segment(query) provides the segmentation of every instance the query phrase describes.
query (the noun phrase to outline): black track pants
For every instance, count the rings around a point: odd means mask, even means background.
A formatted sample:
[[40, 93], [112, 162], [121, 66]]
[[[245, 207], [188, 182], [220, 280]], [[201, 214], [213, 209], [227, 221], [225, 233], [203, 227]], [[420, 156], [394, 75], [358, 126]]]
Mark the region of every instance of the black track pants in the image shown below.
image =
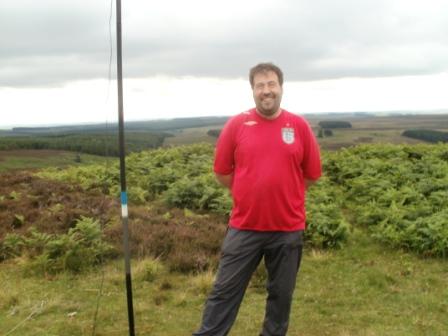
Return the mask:
[[283, 336], [287, 333], [292, 296], [295, 287], [296, 277], [300, 264], [303, 242], [303, 236], [302, 231], [286, 232], [267, 232], [245, 231], [230, 228], [223, 243], [222, 254], [215, 283], [206, 303], [201, 327], [193, 336], [224, 336], [228, 334], [236, 318], [242, 300], [250, 279], [263, 257], [268, 273], [267, 289], [268, 293], [265, 315], [261, 336]]

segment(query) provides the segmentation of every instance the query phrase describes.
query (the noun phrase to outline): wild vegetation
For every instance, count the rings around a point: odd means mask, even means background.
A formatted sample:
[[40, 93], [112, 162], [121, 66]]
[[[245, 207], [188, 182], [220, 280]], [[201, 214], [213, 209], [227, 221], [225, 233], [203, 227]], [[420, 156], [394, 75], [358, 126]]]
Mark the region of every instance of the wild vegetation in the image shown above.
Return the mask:
[[[293, 305], [289, 335], [445, 335], [447, 328], [448, 301], [446, 256], [448, 251], [448, 150], [445, 145], [396, 145], [370, 144], [324, 153], [324, 177], [308, 193], [306, 248]], [[0, 326], [11, 335], [123, 335], [127, 333], [121, 254], [122, 239], [118, 197], [118, 163], [114, 160], [106, 164], [77, 164], [72, 167], [44, 169], [37, 173], [24, 171], [1, 173], [0, 180], [0, 280], [5, 285], [0, 297]], [[127, 156], [131, 241], [137, 334], [172, 336], [191, 334], [199, 323], [203, 302], [212, 282], [231, 204], [228, 192], [216, 184], [212, 171], [213, 145], [198, 144], [133, 153]], [[263, 317], [265, 273], [261, 266], [251, 284], [232, 335], [256, 335]], [[98, 319], [95, 309], [99, 303]]]
[[442, 144], [435, 146], [424, 145], [404, 146], [385, 145], [381, 146], [365, 145], [351, 148], [332, 153], [326, 162], [325, 169], [330, 179], [342, 188], [346, 200], [344, 205], [352, 211], [353, 220], [359, 225], [366, 226], [375, 238], [390, 245], [415, 251], [427, 255], [446, 257], [448, 253], [448, 148]]
[[66, 151], [54, 150], [10, 150], [6, 151], [0, 151], [0, 172], [20, 171], [34, 169], [41, 169], [47, 167], [57, 167], [61, 168], [71, 166], [77, 166], [96, 163], [100, 164], [104, 164], [109, 161], [116, 160], [109, 157], [99, 156], [87, 154], [83, 154]]
[[[213, 146], [202, 144], [130, 154], [127, 161], [130, 202], [137, 207], [131, 211], [131, 217], [134, 221], [132, 239], [135, 252], [140, 256], [148, 255], [164, 259], [172, 269], [189, 272], [202, 270], [215, 264], [225, 223], [231, 208], [231, 199], [227, 191], [218, 185], [211, 170]], [[98, 197], [102, 194], [116, 199], [119, 193], [118, 166], [114, 164], [107, 169], [102, 165], [92, 165], [62, 169], [47, 169], [32, 177], [16, 177], [16, 187], [11, 190], [11, 178], [4, 178], [5, 188], [1, 206], [5, 211], [2, 216], [5, 237], [0, 246], [2, 259], [24, 256], [34, 263], [36, 258], [55, 259], [47, 262], [60, 264], [57, 259], [69, 252], [65, 251], [50, 253], [47, 244], [54, 246], [67, 241], [66, 231], [76, 226], [76, 219], [82, 216], [92, 227], [99, 210], [95, 203], [84, 204], [82, 212], [73, 207], [81, 190], [101, 201]], [[349, 227], [341, 212], [341, 204], [334, 199], [341, 199], [325, 180], [320, 189], [310, 193], [311, 202], [309, 226], [307, 236], [309, 244], [320, 247], [340, 247], [348, 237]], [[119, 223], [112, 221], [112, 213], [102, 206], [100, 221], [105, 228], [105, 240], [115, 246], [115, 251], [119, 250], [121, 241], [116, 239], [120, 233]], [[71, 268], [70, 263], [62, 263], [62, 267], [41, 267], [42, 271], [70, 270], [77, 271], [82, 268], [77, 265]], [[63, 190], [68, 188], [67, 195], [54, 195], [57, 190]], [[98, 255], [106, 258], [105, 251], [94, 248]], [[82, 259], [86, 263], [94, 264], [97, 259]], [[90, 249], [91, 245], [73, 247]], [[40, 218], [37, 214], [48, 208]], [[48, 221], [54, 221], [53, 226], [48, 227]], [[60, 182], [44, 182], [53, 179]], [[144, 208], [148, 204], [155, 209]], [[111, 203], [108, 197], [104, 202]]]
[[[104, 195], [101, 185], [93, 186], [88, 190], [76, 184], [48, 180], [24, 173], [4, 173], [0, 181], [0, 256], [2, 260], [20, 259], [33, 274], [47, 275], [62, 271], [78, 272], [92, 267], [99, 261], [115, 258], [122, 248], [122, 234], [119, 216], [119, 203], [117, 198]], [[132, 255], [139, 258], [147, 256], [152, 256], [163, 259], [170, 269], [186, 272], [196, 271], [215, 266], [221, 239], [226, 227], [224, 218], [211, 214], [199, 214], [187, 209], [173, 209], [157, 203], [152, 203], [139, 206], [133, 205], [130, 210]], [[67, 234], [78, 225], [79, 219], [94, 231], [100, 225], [102, 234], [85, 245], [70, 244], [66, 246], [60, 246], [60, 249], [69, 248], [56, 253], [47, 253], [49, 246], [60, 245], [68, 239]], [[66, 252], [82, 264], [78, 266], [74, 261], [70, 263], [59, 263]], [[57, 263], [59, 267], [31, 267], [37, 263]], [[98, 254], [99, 259], [82, 258], [82, 253]], [[112, 249], [103, 249], [103, 244], [111, 245]], [[85, 241], [86, 238], [76, 234], [76, 238]]]
[[[448, 227], [447, 223], [448, 199], [448, 152], [444, 146], [370, 146], [356, 147], [326, 154], [324, 168], [326, 175], [308, 194], [308, 228], [306, 232], [307, 244], [317, 247], [341, 247], [349, 238], [350, 226], [343, 213], [344, 209], [349, 210], [354, 222], [359, 225], [368, 227], [373, 237], [387, 244], [427, 255], [446, 257], [448, 250]], [[134, 153], [127, 158], [129, 195], [132, 204], [140, 208], [137, 223], [142, 226], [134, 238], [138, 240], [145, 236], [144, 242], [152, 241], [149, 249], [142, 244], [136, 243], [140, 256], [148, 255], [160, 257], [172, 263], [174, 269], [189, 271], [205, 269], [213, 264], [203, 261], [219, 251], [219, 238], [211, 244], [198, 237], [199, 230], [187, 230], [168, 223], [174, 222], [171, 209], [183, 209], [182, 217], [190, 222], [190, 226], [197, 228], [195, 221], [209, 220], [212, 215], [224, 224], [231, 208], [231, 200], [228, 192], [217, 184], [211, 171], [213, 146], [203, 144]], [[118, 166], [115, 162], [107, 169], [102, 165], [92, 165], [62, 169], [47, 169], [37, 174], [41, 178], [75, 186], [86, 192], [118, 199]], [[26, 196], [14, 189], [1, 199], [3, 209], [12, 209], [25, 196], [36, 210], [33, 214], [21, 214], [18, 208], [4, 217], [4, 227], [11, 227], [14, 231], [21, 228], [41, 210], [39, 200], [49, 201], [39, 194], [43, 189], [35, 188]], [[36, 240], [36, 231], [28, 231], [23, 241], [16, 233], [6, 234], [1, 246], [3, 259], [19, 255], [26, 250], [35, 250], [34, 246], [27, 244], [29, 240]], [[162, 210], [161, 217], [166, 229], [155, 228], [156, 232], [146, 232], [143, 222], [148, 220], [144, 213], [147, 203]], [[59, 213], [60, 225], [67, 230], [73, 227], [76, 214], [71, 216], [65, 205], [57, 202], [49, 206], [50, 214]], [[168, 259], [179, 258], [178, 247], [181, 242], [187, 242], [185, 248], [195, 245], [193, 262], [186, 266]], [[118, 233], [116, 227], [110, 225], [112, 214], [107, 212], [100, 220], [108, 227], [109, 239]], [[45, 243], [39, 242], [43, 247], [39, 251], [45, 255]], [[57, 240], [64, 241], [65, 236], [59, 236]], [[183, 235], [181, 239], [175, 239], [175, 235]], [[45, 236], [42, 240], [55, 238]], [[89, 213], [84, 213], [85, 221]], [[62, 230], [59, 234], [67, 234]]]
[[[26, 273], [31, 273], [39, 275], [48, 274], [52, 274], [64, 271], [80, 272], [93, 265], [99, 264], [110, 253], [112, 253], [112, 246], [104, 242], [102, 238], [103, 234], [99, 222], [90, 218], [82, 217], [76, 220], [75, 226], [69, 229], [68, 233], [58, 234], [51, 234], [38, 231], [38, 230], [32, 226], [27, 235], [14, 234], [7, 234], [2, 243], [0, 254], [0, 259], [6, 259], [23, 256], [25, 254], [29, 262], [26, 266]], [[17, 222], [25, 219], [19, 215], [16, 215]]]

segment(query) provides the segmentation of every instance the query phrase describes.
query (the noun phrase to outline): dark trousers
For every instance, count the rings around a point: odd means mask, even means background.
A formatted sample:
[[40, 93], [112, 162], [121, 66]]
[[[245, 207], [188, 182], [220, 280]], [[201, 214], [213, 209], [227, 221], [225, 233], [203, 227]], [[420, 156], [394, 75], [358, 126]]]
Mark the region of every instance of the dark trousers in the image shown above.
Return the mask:
[[265, 316], [262, 330], [259, 336], [285, 336], [287, 331], [292, 297], [302, 254], [303, 238], [302, 231], [288, 232], [262, 232], [237, 230], [232, 228], [228, 231], [222, 247], [222, 254], [215, 283], [206, 303], [201, 327], [193, 336], [224, 336], [228, 334], [235, 320], [246, 289], [252, 275], [263, 257], [268, 274], [267, 287], [268, 294], [266, 304]]

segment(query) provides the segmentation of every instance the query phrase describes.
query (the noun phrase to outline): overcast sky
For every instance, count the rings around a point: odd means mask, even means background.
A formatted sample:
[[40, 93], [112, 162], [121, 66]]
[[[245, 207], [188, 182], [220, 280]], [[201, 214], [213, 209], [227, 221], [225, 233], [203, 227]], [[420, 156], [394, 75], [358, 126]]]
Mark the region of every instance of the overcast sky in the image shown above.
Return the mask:
[[[125, 119], [129, 120], [214, 115], [232, 115], [251, 107], [253, 103], [247, 76], [250, 67], [261, 61], [272, 61], [281, 67], [285, 74], [283, 107], [296, 113], [321, 112], [448, 109], [448, 0], [242, 0], [213, 1], [209, 0], [168, 0], [156, 2], [132, 0], [122, 0], [124, 96]], [[102, 0], [0, 0], [0, 127], [7, 125], [51, 124], [116, 121], [116, 84], [115, 1]], [[112, 35], [112, 81], [108, 81], [110, 52], [110, 27]], [[111, 28], [109, 24], [111, 3], [113, 8]]]

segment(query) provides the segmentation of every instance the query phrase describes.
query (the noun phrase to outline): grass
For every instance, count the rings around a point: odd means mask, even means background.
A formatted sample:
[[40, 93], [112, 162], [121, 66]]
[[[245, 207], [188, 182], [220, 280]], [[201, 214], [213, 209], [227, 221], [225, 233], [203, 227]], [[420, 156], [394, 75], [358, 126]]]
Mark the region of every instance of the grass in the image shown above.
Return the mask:
[[335, 129], [332, 136], [317, 139], [322, 149], [334, 149], [366, 143], [379, 143], [402, 144], [411, 144], [422, 143], [422, 141], [401, 136], [403, 130], [393, 129], [371, 130], [367, 129]]
[[353, 128], [349, 129], [333, 129], [333, 136], [318, 139], [321, 148], [333, 150], [363, 143], [381, 143], [404, 144], [410, 144], [421, 143], [422, 141], [401, 136], [402, 132], [407, 129], [424, 128], [444, 131], [448, 130], [447, 115], [412, 115], [390, 116], [364, 117], [358, 117], [339, 115], [335, 114], [333, 117], [316, 115], [308, 118], [311, 125], [316, 128], [320, 120], [341, 120], [348, 121], [352, 124]]
[[[298, 307], [292, 322], [296, 319], [298, 327], [297, 332], [291, 335], [428, 335], [444, 335], [448, 327], [448, 321], [443, 317], [448, 311], [448, 291], [445, 285], [448, 275], [448, 266], [445, 260], [428, 260], [400, 251], [389, 250], [375, 243], [362, 232], [355, 232], [349, 245], [340, 251], [332, 252], [325, 256], [311, 256], [310, 261], [304, 263], [299, 284], [296, 307]], [[308, 323], [300, 323], [304, 316], [308, 316]]]
[[48, 150], [14, 150], [12, 151], [0, 151], [0, 173], [13, 170], [30, 169], [36, 169], [52, 167], [64, 167], [72, 165], [81, 165], [93, 163], [99, 163], [104, 162], [105, 158], [103, 157], [87, 154], [80, 154], [78, 158], [78, 153], [64, 151]]
[[220, 125], [213, 125], [202, 127], [192, 128], [177, 130], [172, 132], [173, 137], [169, 137], [165, 138], [164, 142], [164, 146], [169, 146], [184, 145], [196, 143], [201, 142], [213, 144], [216, 142], [216, 138], [211, 136], [207, 135], [207, 132], [212, 129], [219, 129], [223, 127], [221, 123]]
[[[403, 251], [388, 249], [372, 240], [363, 230], [354, 231], [347, 246], [337, 251], [306, 250], [297, 282], [288, 336], [320, 336], [324, 335], [357, 336], [446, 335], [448, 328], [448, 263], [446, 259], [426, 259]], [[1, 335], [98, 335], [127, 335], [127, 312], [122, 260], [116, 260], [82, 275], [62, 274], [45, 278], [39, 277], [25, 277], [23, 272], [25, 260], [18, 260], [0, 263], [0, 327]], [[189, 335], [199, 326], [204, 302], [213, 278], [213, 272], [194, 275], [171, 273], [157, 261], [145, 259], [132, 261], [135, 320], [137, 335], [171, 336]], [[257, 335], [264, 315], [265, 294], [259, 281], [253, 281], [253, 285], [248, 290], [235, 325], [230, 336]], [[6, 155], [3, 151], [0, 156], [0, 171], [76, 164], [74, 153], [53, 153], [49, 155], [23, 154]], [[327, 138], [330, 146], [335, 143], [354, 143], [356, 139], [372, 137], [374, 141], [388, 142], [401, 141], [398, 129], [366, 129], [372, 125], [366, 124], [364, 130], [335, 131], [335, 137]], [[196, 142], [198, 138], [216, 140], [206, 135], [207, 128], [188, 131], [177, 138], [169, 138], [174, 143]], [[98, 315], [93, 333], [94, 319], [99, 291], [104, 275], [104, 284], [100, 298]], [[82, 164], [105, 159], [82, 154]]]
[[[448, 324], [446, 317], [448, 312], [448, 264], [446, 260], [436, 259], [425, 259], [403, 251], [390, 250], [372, 240], [362, 231], [355, 231], [348, 245], [344, 249], [333, 251], [306, 250], [295, 292], [289, 332], [290, 336], [335, 335], [345, 336], [352, 335], [446, 335]], [[115, 261], [83, 275], [64, 274], [46, 279], [31, 277], [23, 277], [19, 261], [0, 264], [0, 281], [3, 285], [0, 301], [0, 324], [5, 333], [20, 325], [11, 335], [91, 335], [96, 304], [102, 276], [105, 278], [96, 325], [96, 335], [127, 335], [127, 316], [122, 261]], [[212, 282], [213, 273], [186, 275], [168, 272], [160, 266], [160, 274], [149, 279], [144, 275], [148, 268], [148, 260], [134, 261], [133, 266], [134, 307], [137, 335], [173, 336], [189, 335], [198, 327], [207, 291]], [[263, 319], [265, 294], [257, 285], [249, 288], [234, 327], [230, 335], [257, 335]]]

